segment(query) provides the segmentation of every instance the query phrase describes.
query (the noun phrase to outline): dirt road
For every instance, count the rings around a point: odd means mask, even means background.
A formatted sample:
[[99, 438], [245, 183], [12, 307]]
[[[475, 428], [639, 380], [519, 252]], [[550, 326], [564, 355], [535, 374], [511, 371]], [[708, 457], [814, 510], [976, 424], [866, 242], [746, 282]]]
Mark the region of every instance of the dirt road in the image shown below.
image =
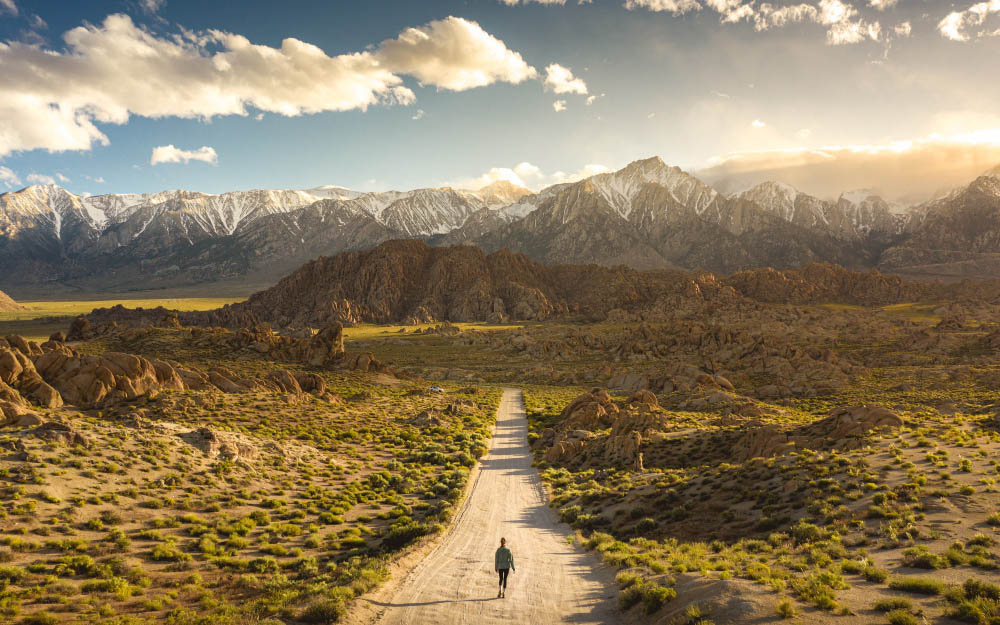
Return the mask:
[[[601, 565], [596, 557], [566, 543], [569, 527], [558, 522], [553, 511], [548, 507], [538, 472], [532, 467], [522, 393], [518, 390], [506, 389], [499, 410], [496, 431], [489, 454], [483, 459], [470, 493], [447, 536], [411, 573], [394, 585], [387, 601], [372, 600], [379, 625], [540, 624], [618, 624], [614, 573]], [[497, 577], [494, 571], [494, 553], [502, 535], [514, 554], [516, 572], [511, 572], [505, 599], [497, 599]]]

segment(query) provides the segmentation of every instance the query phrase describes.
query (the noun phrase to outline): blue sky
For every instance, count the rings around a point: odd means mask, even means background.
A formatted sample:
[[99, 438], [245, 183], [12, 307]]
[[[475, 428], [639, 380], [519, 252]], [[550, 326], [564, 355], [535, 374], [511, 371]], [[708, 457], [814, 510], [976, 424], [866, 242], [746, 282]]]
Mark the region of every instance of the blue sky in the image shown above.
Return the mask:
[[[0, 191], [47, 179], [80, 193], [147, 192], [179, 187], [212, 192], [251, 188], [305, 188], [328, 183], [363, 189], [402, 189], [451, 183], [471, 187], [502, 176], [536, 187], [652, 155], [694, 171], [713, 166], [782, 172], [802, 161], [838, 161], [836, 185], [861, 186], [874, 174], [899, 177], [901, 169], [941, 168], [945, 146], [961, 150], [961, 177], [1000, 159], [1000, 87], [991, 68], [1000, 66], [1000, 0], [949, 3], [924, 0], [814, 0], [764, 3], [745, 0], [607, 0], [521, 3], [516, 0], [284, 2], [244, 0], [235, 11], [231, 3], [141, 0], [70, 2], [0, 1], [0, 152]], [[315, 45], [316, 85], [282, 71], [283, 40]], [[255, 46], [253, 56], [237, 57], [224, 72], [206, 63], [240, 43]], [[345, 78], [328, 66], [358, 52], [366, 66]], [[372, 80], [383, 82], [365, 104], [355, 91]], [[568, 71], [557, 84], [545, 80], [553, 63]], [[396, 40], [409, 28], [417, 28], [420, 42]], [[37, 111], [62, 110], [59, 124]], [[847, 174], [861, 157], [866, 175]], [[146, 53], [133, 52], [132, 40], [144, 42]], [[272, 87], [269, 81], [280, 73], [286, 81]]]

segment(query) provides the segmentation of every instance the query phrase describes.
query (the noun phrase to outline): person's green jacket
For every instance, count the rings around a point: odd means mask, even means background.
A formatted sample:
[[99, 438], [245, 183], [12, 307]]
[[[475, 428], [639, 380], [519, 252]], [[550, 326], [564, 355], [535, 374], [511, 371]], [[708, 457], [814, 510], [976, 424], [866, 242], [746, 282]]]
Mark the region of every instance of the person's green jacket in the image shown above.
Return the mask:
[[511, 550], [505, 546], [502, 546], [497, 549], [495, 556], [495, 569], [514, 569], [514, 559]]

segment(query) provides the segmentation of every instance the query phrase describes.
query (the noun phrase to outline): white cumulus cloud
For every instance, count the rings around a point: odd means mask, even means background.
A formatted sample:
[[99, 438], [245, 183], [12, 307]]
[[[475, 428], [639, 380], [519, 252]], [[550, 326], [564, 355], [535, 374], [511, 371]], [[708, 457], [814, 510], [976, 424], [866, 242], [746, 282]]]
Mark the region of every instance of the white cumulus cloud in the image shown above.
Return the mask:
[[18, 8], [13, 0], [0, 0], [0, 13], [4, 12], [8, 12], [16, 16], [19, 14]]
[[553, 104], [553, 110], [558, 113], [566, 110], [567, 106], [566, 105], [566, 100], [556, 100]]
[[558, 64], [550, 64], [545, 68], [546, 76], [544, 82], [545, 87], [552, 89], [557, 94], [562, 94], [571, 93], [585, 95], [589, 92], [586, 84], [582, 79], [575, 77], [570, 69]]
[[18, 175], [11, 169], [5, 166], [0, 166], [0, 182], [7, 188], [21, 185], [21, 181]]
[[455, 17], [449, 17], [423, 26], [406, 29], [396, 39], [383, 42], [375, 54], [376, 60], [392, 72], [414, 76], [424, 84], [455, 91], [462, 91], [499, 82], [519, 83], [537, 76], [537, 71], [526, 63], [519, 53], [509, 50], [503, 42], [483, 30], [478, 23]]
[[547, 174], [539, 167], [527, 161], [520, 163], [513, 167], [494, 167], [478, 177], [461, 179], [444, 185], [459, 188], [477, 190], [488, 185], [501, 180], [536, 191], [555, 184], [574, 182], [609, 171], [608, 167], [598, 164], [588, 164], [577, 171], [569, 173], [561, 171], [557, 171]]
[[642, 8], [656, 12], [668, 12], [678, 15], [700, 10], [703, 6], [696, 0], [625, 0], [624, 7], [629, 10]]
[[[956, 41], [968, 41], [971, 37], [967, 30], [973, 27], [980, 26], [986, 21], [987, 17], [993, 14], [1000, 14], [1000, 0], [990, 0], [977, 3], [962, 11], [955, 11], [948, 14], [939, 22], [938, 27], [940, 34], [946, 38]], [[973, 35], [979, 37], [986, 35], [996, 35], [996, 32], [980, 32]]]
[[196, 150], [182, 150], [171, 144], [170, 145], [154, 147], [151, 154], [150, 165], [155, 165], [163, 163], [187, 163], [193, 160], [213, 164], [217, 164], [218, 160], [218, 156], [214, 148], [207, 146], [203, 146]]
[[883, 11], [893, 7], [898, 4], [898, 0], [869, 0], [869, 6], [876, 9], [876, 10]]
[[518, 83], [537, 76], [536, 70], [475, 22], [451, 16], [404, 32], [367, 50], [330, 57], [315, 45], [287, 37], [278, 48], [253, 43], [241, 35], [215, 30], [159, 36], [135, 24], [127, 15], [113, 14], [98, 25], [85, 24], [64, 33], [64, 51], [18, 42], [0, 43], [0, 67], [4, 67], [0, 90], [0, 156], [22, 150], [84, 150], [109, 141], [97, 124], [125, 124], [132, 115], [154, 118], [175, 117], [207, 119], [224, 115], [251, 115], [253, 109], [287, 116], [367, 108], [375, 104], [413, 103], [415, 94], [401, 83], [404, 75], [413, 76], [423, 84], [455, 92], [500, 82]]

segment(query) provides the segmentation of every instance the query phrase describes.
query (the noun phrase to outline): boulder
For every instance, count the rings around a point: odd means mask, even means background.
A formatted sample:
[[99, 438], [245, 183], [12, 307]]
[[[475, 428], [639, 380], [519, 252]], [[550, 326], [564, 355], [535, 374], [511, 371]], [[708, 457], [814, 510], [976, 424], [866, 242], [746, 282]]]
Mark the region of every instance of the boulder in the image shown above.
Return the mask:
[[40, 425], [45, 421], [41, 415], [24, 407], [25, 405], [7, 401], [0, 401], [0, 427], [32, 427]]
[[587, 447], [588, 442], [595, 438], [595, 433], [585, 430], [569, 430], [556, 435], [555, 439], [552, 445], [546, 452], [544, 457], [547, 462], [556, 463], [565, 463], [573, 460], [584, 451]]
[[69, 425], [65, 423], [57, 421], [42, 422], [38, 427], [28, 433], [32, 435], [47, 441], [54, 442], [70, 446], [75, 446], [90, 447], [91, 443], [89, 439]]
[[639, 405], [643, 405], [651, 407], [658, 407], [659, 403], [655, 394], [647, 390], [640, 390], [631, 394], [626, 401], [626, 404], [632, 406]]
[[852, 407], [837, 408], [828, 413], [828, 418], [831, 422], [828, 438], [836, 441], [841, 439], [861, 437], [874, 430], [889, 430], [901, 428], [904, 423], [903, 419], [893, 412], [884, 407], [876, 405], [861, 405]]
[[90, 322], [87, 317], [81, 315], [75, 319], [72, 322], [66, 337], [68, 341], [81, 341], [90, 339], [93, 335]]
[[303, 362], [312, 366], [328, 366], [343, 357], [345, 353], [343, 339], [343, 325], [339, 322], [334, 322], [323, 328], [309, 339], [302, 358]]
[[302, 373], [295, 376], [296, 379], [302, 391], [321, 397], [325, 394], [327, 389], [325, 381], [321, 376], [315, 373]]
[[269, 372], [266, 377], [269, 381], [276, 385], [281, 392], [298, 395], [302, 395], [303, 391], [296, 378], [289, 371], [282, 369]]
[[246, 392], [248, 388], [239, 384], [222, 372], [213, 369], [207, 373], [209, 382], [218, 389], [227, 393], [241, 393]]

